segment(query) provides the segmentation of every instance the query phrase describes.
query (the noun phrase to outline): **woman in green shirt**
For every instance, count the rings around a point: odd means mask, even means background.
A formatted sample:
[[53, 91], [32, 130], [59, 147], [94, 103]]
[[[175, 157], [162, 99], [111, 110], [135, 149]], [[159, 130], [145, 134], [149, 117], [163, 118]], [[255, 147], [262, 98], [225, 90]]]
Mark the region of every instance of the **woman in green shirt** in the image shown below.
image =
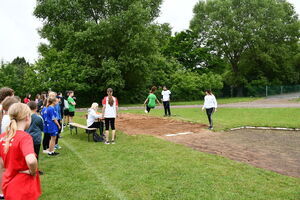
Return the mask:
[[[156, 101], [160, 106], [161, 104], [154, 93], [155, 93], [156, 89], [157, 89], [156, 86], [153, 86], [150, 91], [150, 93], [144, 103], [144, 105], [146, 105], [145, 113], [149, 113], [152, 108], [155, 108], [156, 104]], [[145, 103], [149, 102], [148, 103], [148, 104]]]

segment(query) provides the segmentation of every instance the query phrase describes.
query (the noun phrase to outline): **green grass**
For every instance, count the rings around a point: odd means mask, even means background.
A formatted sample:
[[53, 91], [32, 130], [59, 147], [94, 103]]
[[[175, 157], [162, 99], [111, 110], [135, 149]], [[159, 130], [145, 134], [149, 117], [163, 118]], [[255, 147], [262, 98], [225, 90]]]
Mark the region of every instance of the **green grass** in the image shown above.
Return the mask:
[[[295, 200], [300, 198], [300, 179], [288, 177], [269, 171], [257, 168], [219, 156], [199, 152], [181, 145], [175, 144], [150, 136], [131, 136], [118, 132], [117, 145], [105, 145], [101, 143], [87, 142], [86, 134], [81, 130], [78, 135], [70, 135], [66, 129], [60, 142], [62, 147], [60, 156], [54, 157], [41, 156], [40, 167], [45, 173], [42, 178], [43, 195], [40, 200], [67, 199], [97, 200], [102, 199], [153, 199], [162, 200], [167, 199], [174, 200], [178, 199], [229, 200], [238, 199], [245, 200], [250, 199], [257, 200], [270, 199], [275, 200], [280, 199]], [[198, 116], [205, 115], [197, 110], [190, 109], [186, 111], [180, 109], [172, 111], [182, 115], [191, 114], [191, 117], [184, 116], [187, 119], [197, 121]], [[237, 111], [222, 109], [215, 117], [220, 118], [231, 112], [237, 114]], [[85, 124], [84, 118], [78, 116], [84, 113], [78, 113], [74, 121]], [[162, 113], [157, 110], [152, 113]], [[249, 114], [255, 114], [255, 110]], [[278, 111], [281, 115], [284, 111]]]
[[[229, 129], [234, 127], [247, 126], [256, 126], [279, 127], [300, 128], [300, 108], [219, 108], [213, 116], [215, 130], [224, 130]], [[206, 112], [202, 112], [200, 108], [175, 108], [171, 110], [174, 119], [180, 119], [194, 122], [207, 124], [208, 122]], [[154, 109], [148, 114], [156, 116], [163, 116], [163, 109]], [[142, 110], [128, 110], [123, 112], [131, 113], [144, 114]]]
[[[261, 98], [251, 97], [235, 97], [233, 98], [221, 98], [217, 99], [219, 105], [220, 104], [238, 103], [241, 102], [251, 102], [259, 99]], [[202, 105], [204, 101], [203, 100], [199, 100], [197, 101], [187, 101], [171, 102], [172, 105]], [[143, 106], [143, 102], [139, 103], [141, 104], [122, 104], [119, 106], [124, 107], [132, 107]]]

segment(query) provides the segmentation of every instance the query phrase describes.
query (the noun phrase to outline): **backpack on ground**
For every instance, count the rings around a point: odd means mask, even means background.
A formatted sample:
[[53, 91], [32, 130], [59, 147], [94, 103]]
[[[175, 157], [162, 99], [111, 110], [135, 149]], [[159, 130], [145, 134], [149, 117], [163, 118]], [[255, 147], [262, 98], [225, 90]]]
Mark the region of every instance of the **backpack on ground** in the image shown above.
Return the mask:
[[100, 142], [104, 141], [104, 138], [100, 136], [95, 132], [93, 132], [93, 138], [94, 142]]

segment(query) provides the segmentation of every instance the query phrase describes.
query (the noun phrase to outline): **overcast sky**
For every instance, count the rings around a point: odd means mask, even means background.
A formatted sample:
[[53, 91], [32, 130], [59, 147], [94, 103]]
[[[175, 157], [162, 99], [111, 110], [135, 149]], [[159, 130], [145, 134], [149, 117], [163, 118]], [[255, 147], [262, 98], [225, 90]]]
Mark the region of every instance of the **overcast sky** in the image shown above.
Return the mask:
[[[38, 55], [37, 48], [41, 40], [36, 30], [43, 24], [32, 15], [37, 0], [0, 0], [0, 25], [1, 29], [0, 34], [0, 60], [6, 62], [11, 61], [17, 56], [25, 58], [32, 63], [38, 59]], [[173, 29], [173, 32], [178, 32], [186, 29], [189, 27], [189, 23], [193, 16], [193, 12], [192, 12], [194, 5], [200, 0], [164, 0], [164, 1], [161, 7], [161, 16], [156, 20], [161, 23], [169, 23]], [[300, 14], [300, 0], [287, 0], [294, 5], [298, 14]]]

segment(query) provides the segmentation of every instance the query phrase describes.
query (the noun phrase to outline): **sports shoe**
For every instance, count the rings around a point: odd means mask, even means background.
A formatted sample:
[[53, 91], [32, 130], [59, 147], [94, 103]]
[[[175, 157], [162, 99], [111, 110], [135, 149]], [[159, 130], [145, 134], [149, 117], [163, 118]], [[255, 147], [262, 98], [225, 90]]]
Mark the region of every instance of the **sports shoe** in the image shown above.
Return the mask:
[[105, 141], [104, 145], [105, 144], [110, 144], [110, 142], [109, 141]]
[[147, 110], [144, 111], [147, 115], [148, 111]]
[[58, 149], [59, 149], [63, 148], [57, 144], [55, 146], [56, 151]]
[[60, 154], [56, 152], [55, 152], [49, 152], [48, 155], [51, 156], [55, 156]]
[[112, 139], [111, 144], [115, 144], [115, 141], [113, 140]]
[[43, 172], [39, 170], [39, 172], [38, 170], [39, 175], [44, 175], [44, 172]]

